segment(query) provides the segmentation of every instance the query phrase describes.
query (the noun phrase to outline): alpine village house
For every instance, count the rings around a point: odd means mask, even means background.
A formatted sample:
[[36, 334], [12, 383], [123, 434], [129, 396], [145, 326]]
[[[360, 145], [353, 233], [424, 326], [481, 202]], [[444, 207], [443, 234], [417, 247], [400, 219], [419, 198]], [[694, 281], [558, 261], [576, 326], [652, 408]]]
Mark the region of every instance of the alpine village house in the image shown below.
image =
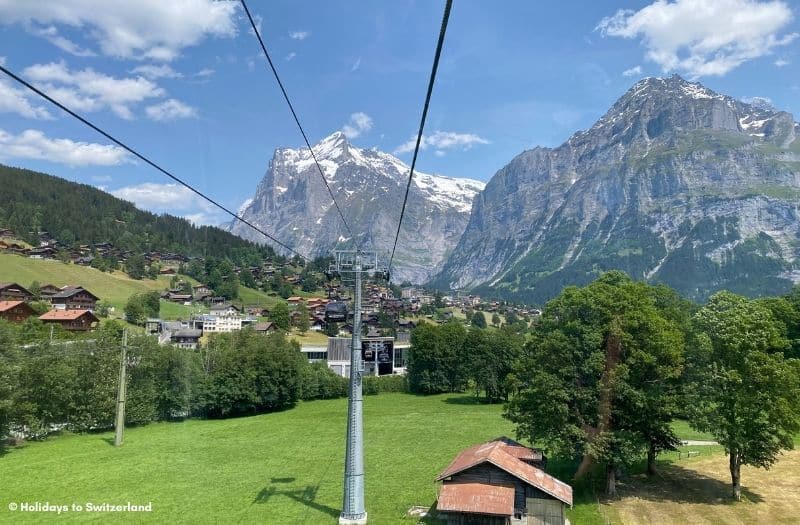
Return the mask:
[[[42, 322], [57, 324], [70, 331], [84, 331], [93, 329], [100, 320], [93, 313], [99, 298], [95, 295], [81, 286], [67, 286], [60, 288], [48, 283], [40, 288], [42, 302], [49, 302], [52, 309], [38, 317]], [[0, 318], [11, 322], [18, 323], [24, 322], [27, 318], [37, 315], [35, 311], [28, 303], [34, 300], [34, 295], [24, 287], [16, 283], [0, 283]]]

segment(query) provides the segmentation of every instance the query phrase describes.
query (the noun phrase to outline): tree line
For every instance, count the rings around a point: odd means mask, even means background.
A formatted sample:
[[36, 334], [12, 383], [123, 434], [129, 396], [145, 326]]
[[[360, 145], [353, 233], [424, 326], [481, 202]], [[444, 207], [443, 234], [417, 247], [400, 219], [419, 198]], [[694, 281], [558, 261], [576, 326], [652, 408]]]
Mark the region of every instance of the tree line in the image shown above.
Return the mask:
[[463, 391], [470, 387], [485, 393], [488, 402], [507, 401], [505, 416], [516, 424], [518, 436], [546, 449], [549, 453], [576, 460], [576, 479], [599, 469], [605, 474], [607, 495], [615, 494], [617, 472], [646, 457], [648, 474], [655, 473], [657, 455], [681, 444], [670, 424], [675, 418], [686, 418], [694, 429], [710, 433], [729, 455], [733, 498], [740, 499], [742, 464], [768, 468], [783, 450], [790, 449], [800, 428], [800, 287], [784, 297], [749, 299], [722, 290], [702, 306], [686, 301], [667, 286], [635, 282], [622, 272], [611, 271], [584, 287], [568, 287], [546, 305], [541, 316], [524, 337], [509, 330], [467, 330], [458, 324], [422, 325], [412, 335], [408, 367], [410, 389], [423, 393]]
[[[337, 375], [321, 363], [310, 364], [300, 350], [300, 345], [279, 333], [263, 336], [248, 328], [237, 332], [214, 334], [202, 349], [195, 351], [168, 345], [161, 346], [150, 336], [133, 336], [128, 338], [127, 353], [128, 357], [126, 423], [139, 425], [161, 420], [177, 420], [189, 418], [225, 418], [287, 409], [304, 400], [346, 397], [348, 390], [348, 379]], [[91, 334], [92, 339], [63, 341], [49, 337], [24, 325], [16, 325], [0, 320], [0, 448], [9, 435], [29, 439], [42, 438], [57, 430], [77, 432], [107, 429], [113, 427], [121, 352], [123, 324], [111, 320]], [[406, 390], [404, 377], [383, 378], [364, 378], [365, 394]]]
[[[214, 226], [196, 226], [185, 219], [166, 214], [158, 215], [137, 209], [134, 205], [88, 185], [76, 183], [34, 171], [0, 165], [0, 184], [3, 188], [4, 199], [0, 206], [0, 226], [12, 229], [19, 237], [35, 246], [39, 243], [38, 232], [46, 231], [66, 246], [111, 242], [116, 248], [140, 254], [150, 251], [170, 252], [192, 257], [214, 257], [227, 260], [236, 266], [260, 265], [265, 258], [284, 262], [271, 247], [252, 243]], [[141, 270], [138, 260], [132, 264], [135, 273]]]

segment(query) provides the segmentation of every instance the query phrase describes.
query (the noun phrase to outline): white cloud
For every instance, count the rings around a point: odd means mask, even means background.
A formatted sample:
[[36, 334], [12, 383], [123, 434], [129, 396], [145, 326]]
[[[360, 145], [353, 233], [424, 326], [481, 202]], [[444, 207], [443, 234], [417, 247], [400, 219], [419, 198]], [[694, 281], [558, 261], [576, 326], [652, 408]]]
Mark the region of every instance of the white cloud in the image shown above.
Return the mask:
[[791, 62], [785, 59], [780, 58], [782, 59], [779, 59], [775, 60], [774, 65], [777, 67], [784, 67], [791, 64]]
[[112, 195], [133, 203], [138, 207], [158, 213], [167, 213], [186, 218], [196, 224], [220, 224], [223, 219], [222, 213], [214, 206], [184, 186], [174, 183], [153, 183], [149, 182], [136, 185], [128, 186], [110, 191]]
[[623, 71], [622, 75], [626, 77], [631, 77], [638, 76], [642, 74], [642, 70], [641, 66], [637, 65], [637, 66], [631, 68], [624, 71]]
[[149, 118], [156, 121], [170, 121], [185, 118], [197, 118], [197, 109], [175, 99], [169, 99], [161, 103], [147, 107], [145, 111]]
[[48, 120], [53, 118], [46, 108], [42, 106], [32, 104], [28, 98], [28, 93], [12, 86], [4, 79], [0, 79], [0, 113], [15, 113], [27, 118], [44, 120]]
[[215, 70], [210, 68], [204, 68], [195, 73], [195, 77], [199, 77], [204, 78], [212, 76], [215, 72]]
[[182, 78], [183, 74], [174, 70], [172, 67], [167, 64], [153, 65], [155, 64], [144, 64], [134, 68], [129, 72], [141, 75], [149, 79], [170, 78]]
[[[254, 14], [253, 17], [254, 23], [259, 35], [263, 34], [262, 29], [263, 17], [258, 14]], [[251, 25], [248, 23], [248, 33], [253, 36], [256, 36]]]
[[614, 36], [631, 39], [640, 37], [646, 49], [646, 58], [657, 64], [665, 71], [682, 71], [693, 77], [725, 74], [747, 61], [769, 54], [775, 48], [788, 44], [798, 37], [798, 33], [780, 34], [782, 30], [793, 18], [792, 12], [785, 2], [778, 0], [765, 1], [751, 0], [658, 0], [638, 11], [620, 10], [612, 16], [602, 19], [595, 29], [605, 36]]
[[297, 56], [295, 52], [290, 52], [285, 58], [286, 61], [290, 61]]
[[77, 142], [67, 139], [53, 139], [46, 136], [43, 132], [38, 130], [29, 129], [16, 136], [0, 129], [0, 158], [9, 159], [25, 159], [44, 160], [74, 167], [79, 166], [108, 166], [117, 165], [130, 160], [127, 152], [116, 145], [104, 145], [95, 143]]
[[342, 128], [342, 132], [350, 139], [356, 138], [364, 132], [369, 131], [373, 126], [373, 121], [371, 117], [365, 113], [361, 112], [357, 112], [350, 115], [349, 120]]
[[23, 1], [1, 0], [0, 5], [0, 23], [10, 24], [15, 23], [50, 26], [62, 24], [80, 30], [90, 39], [94, 40], [103, 54], [123, 58], [148, 58], [156, 60], [169, 61], [179, 56], [183, 48], [197, 44], [207, 37], [232, 37], [236, 35], [235, 15], [238, 3], [209, 0], [184, 0], [177, 2], [158, 0], [138, 0], [134, 2], [110, 2], [106, 0], [45, 0]]
[[89, 49], [82, 48], [74, 42], [59, 34], [58, 30], [55, 26], [51, 25], [46, 27], [36, 27], [30, 28], [30, 32], [45, 39], [60, 49], [75, 56], [84, 57], [91, 57], [96, 56], [96, 53]]
[[57, 100], [75, 109], [87, 111], [97, 111], [107, 107], [122, 118], [129, 119], [133, 117], [130, 106], [149, 98], [158, 97], [164, 94], [164, 90], [151, 81], [142, 77], [130, 78], [116, 78], [97, 72], [90, 68], [79, 71], [70, 71], [63, 61], [58, 63], [37, 64], [24, 69], [24, 75], [40, 86]]
[[289, 33], [289, 37], [292, 39], [297, 40], [303, 40], [307, 38], [311, 35], [311, 31], [293, 31]]
[[742, 101], [748, 104], [754, 105], [754, 106], [766, 109], [774, 109], [774, 105], [772, 99], [765, 97], [756, 96], [754, 97], [746, 97], [742, 98]]
[[[452, 149], [467, 150], [477, 144], [488, 144], [489, 141], [475, 134], [467, 133], [448, 132], [437, 130], [431, 135], [423, 135], [420, 145], [420, 149], [424, 149], [431, 147], [443, 152], [445, 150]], [[406, 153], [414, 150], [416, 142], [416, 136], [412, 136], [409, 140], [396, 148], [394, 152], [396, 154]]]

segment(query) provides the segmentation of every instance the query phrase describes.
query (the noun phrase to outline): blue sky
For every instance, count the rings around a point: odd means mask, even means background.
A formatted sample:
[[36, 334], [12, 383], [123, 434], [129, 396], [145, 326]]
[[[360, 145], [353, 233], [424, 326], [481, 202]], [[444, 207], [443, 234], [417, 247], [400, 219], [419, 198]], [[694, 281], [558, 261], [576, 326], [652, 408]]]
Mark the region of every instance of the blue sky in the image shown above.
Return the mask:
[[[518, 153], [538, 145], [557, 146], [577, 130], [588, 128], [639, 78], [677, 73], [737, 98], [766, 97], [779, 107], [800, 116], [800, 6], [796, 2], [743, 0], [583, 1], [548, 2], [455, 0], [426, 129], [427, 140], [418, 165], [423, 172], [486, 180]], [[102, 0], [0, 0], [0, 57], [8, 67], [233, 209], [253, 194], [276, 147], [300, 147], [301, 138], [237, 1], [187, 0], [182, 4], [152, 0], [115, 3]], [[443, 1], [307, 1], [250, 0], [249, 7], [260, 21], [263, 36], [311, 141], [344, 128], [356, 146], [380, 148], [410, 162], [408, 143], [417, 128], [443, 7]], [[0, 85], [0, 161], [99, 186], [155, 211], [167, 211], [206, 223], [220, 223], [225, 217], [174, 185], [153, 169], [130, 158], [90, 130], [5, 79]]]

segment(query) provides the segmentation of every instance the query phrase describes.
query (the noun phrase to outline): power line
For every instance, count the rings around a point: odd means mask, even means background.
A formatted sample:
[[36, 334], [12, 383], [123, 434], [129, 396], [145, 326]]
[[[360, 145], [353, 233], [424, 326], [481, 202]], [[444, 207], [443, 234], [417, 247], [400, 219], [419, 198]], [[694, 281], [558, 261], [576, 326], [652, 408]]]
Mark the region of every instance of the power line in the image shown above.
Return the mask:
[[391, 275], [393, 261], [405, 212], [411, 184], [417, 159], [431, 97], [445, 36], [453, 0], [446, 0], [443, 17], [440, 29], [439, 37], [429, 81], [414, 152], [399, 221], [388, 267], [389, 271], [389, 275]]
[[242, 5], [249, 20], [253, 31], [257, 39], [286, 102], [308, 148], [325, 186], [326, 187], [337, 210], [342, 222], [351, 238], [355, 240], [355, 236], [348, 223], [334, 195], [314, 152], [312, 147], [302, 126], [272, 60], [254, 20], [249, 10], [245, 0], [240, 0]]
[[0, 70], [8, 76], [25, 87], [97, 132], [176, 182], [223, 211], [279, 245], [307, 261], [311, 260], [295, 250], [224, 206], [174, 175], [131, 147], [116, 138], [77, 113], [18, 76], [0, 64]]

